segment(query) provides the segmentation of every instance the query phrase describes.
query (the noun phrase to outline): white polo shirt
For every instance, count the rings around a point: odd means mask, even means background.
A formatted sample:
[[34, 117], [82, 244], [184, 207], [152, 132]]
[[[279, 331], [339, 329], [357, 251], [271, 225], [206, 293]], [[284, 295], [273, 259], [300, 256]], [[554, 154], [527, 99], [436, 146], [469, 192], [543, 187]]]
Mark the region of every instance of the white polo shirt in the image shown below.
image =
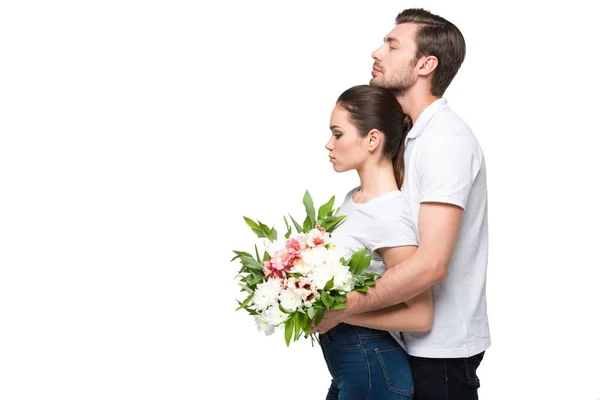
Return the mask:
[[420, 115], [406, 138], [405, 157], [406, 174], [402, 190], [409, 202], [414, 221], [417, 225], [421, 202], [437, 202], [454, 204], [464, 209], [463, 218], [457, 243], [448, 267], [446, 279], [433, 287], [434, 310], [435, 316], [432, 331], [424, 333], [403, 332], [403, 337], [410, 355], [432, 358], [450, 358], [469, 357], [487, 349], [491, 345], [487, 313], [486, 292], [486, 275], [488, 255], [487, 185], [484, 155], [476, 138], [466, 123], [448, 108], [446, 99], [442, 98], [433, 103]]

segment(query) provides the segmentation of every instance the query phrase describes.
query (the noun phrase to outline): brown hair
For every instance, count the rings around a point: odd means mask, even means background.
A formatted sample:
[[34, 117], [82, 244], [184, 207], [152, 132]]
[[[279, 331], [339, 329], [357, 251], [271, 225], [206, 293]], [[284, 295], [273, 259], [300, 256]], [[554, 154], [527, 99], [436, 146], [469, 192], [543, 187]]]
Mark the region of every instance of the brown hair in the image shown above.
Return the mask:
[[442, 96], [457, 73], [464, 60], [466, 52], [466, 46], [464, 38], [461, 32], [454, 24], [439, 16], [422, 9], [412, 8], [414, 9], [407, 9], [398, 14], [395, 21], [397, 25], [404, 23], [416, 23], [419, 27], [416, 33], [415, 41], [417, 46], [417, 58], [425, 56], [435, 56], [438, 60], [438, 64], [436, 68], [433, 72], [433, 76], [431, 88], [431, 94], [438, 97]]
[[358, 85], [347, 90], [340, 95], [336, 103], [349, 112], [351, 120], [356, 127], [361, 137], [366, 137], [370, 130], [376, 129], [383, 133], [384, 137], [383, 146], [383, 156], [392, 160], [394, 167], [394, 173], [397, 184], [400, 189], [404, 178], [404, 159], [403, 155], [405, 138], [412, 125], [411, 117], [404, 113], [393, 92], [388, 89], [367, 85]]

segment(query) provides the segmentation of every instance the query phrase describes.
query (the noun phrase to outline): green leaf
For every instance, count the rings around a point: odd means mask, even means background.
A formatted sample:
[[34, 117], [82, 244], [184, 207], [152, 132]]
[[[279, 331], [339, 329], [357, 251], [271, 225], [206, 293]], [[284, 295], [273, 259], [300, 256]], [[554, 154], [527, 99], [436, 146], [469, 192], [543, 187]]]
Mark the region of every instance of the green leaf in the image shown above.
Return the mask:
[[267, 237], [268, 237], [268, 239], [272, 241], [276, 241], [277, 239], [277, 232], [275, 228], [272, 228], [270, 232]]
[[243, 262], [244, 266], [254, 270], [262, 271], [263, 267], [263, 265], [252, 258], [244, 258], [242, 262]]
[[283, 216], [283, 217], [286, 227], [287, 230], [285, 236], [286, 239], [290, 239], [288, 238], [290, 237], [292, 232], [292, 228], [289, 224], [285, 216]]
[[308, 308], [307, 314], [310, 320], [312, 320], [313, 319], [315, 315], [315, 311], [313, 307], [309, 307], [311, 308]]
[[259, 283], [263, 282], [265, 279], [265, 275], [258, 277], [254, 279], [247, 284], [250, 286], [254, 286], [258, 284]]
[[254, 279], [263, 278], [265, 277], [264, 273], [261, 271], [263, 270], [259, 271], [255, 270], [251, 270], [250, 273]]
[[289, 214], [288, 214], [290, 217], [295, 228], [298, 234], [299, 233], [303, 233], [303, 229], [293, 217]]
[[285, 326], [285, 338], [286, 344], [289, 348], [290, 341], [292, 337], [294, 329], [294, 319], [291, 317], [286, 321]]
[[248, 297], [244, 300], [244, 301], [240, 303], [238, 300], [238, 302], [240, 305], [235, 311], [239, 310], [245, 307], [249, 304], [252, 299], [254, 295], [254, 293], [253, 293]]
[[347, 216], [331, 216], [333, 217], [328, 217], [323, 220], [320, 225], [328, 232], [332, 232], [346, 217]]
[[325, 293], [325, 291], [328, 291], [333, 287], [334, 283], [334, 278], [332, 277], [326, 284], [323, 290], [323, 293]]
[[246, 223], [259, 238], [266, 237], [267, 237], [267, 233], [263, 230], [259, 223], [256, 222], [251, 219], [244, 216], [245, 217], [243, 217]]
[[310, 317], [307, 315], [305, 315], [303, 325], [303, 329], [305, 333], [305, 337], [308, 337], [312, 328], [312, 318], [308, 318]]
[[372, 256], [373, 255], [369, 254], [362, 259], [360, 263], [357, 267], [355, 271], [356, 274], [362, 274], [364, 270], [368, 268], [371, 262]]
[[347, 300], [347, 296], [345, 295], [336, 295], [335, 297], [335, 301], [338, 303], [345, 303]]
[[323, 308], [319, 308], [316, 313], [315, 322], [315, 326], [318, 326], [322, 319], [326, 310]]
[[296, 313], [294, 315], [294, 324], [295, 330], [294, 341], [298, 340], [302, 332], [303, 324], [303, 318], [306, 314]]
[[252, 255], [246, 252], [238, 251], [234, 250], [233, 252], [237, 255], [230, 261], [232, 261], [236, 259], [241, 257], [245, 257], [252, 258]]
[[375, 286], [376, 284], [374, 280], [368, 280], [364, 282], [366, 283], [365, 284], [368, 286]]
[[332, 297], [326, 292], [324, 290], [321, 294], [321, 299], [326, 307], [329, 308], [330, 308], [333, 302], [333, 301]]
[[360, 275], [369, 265], [371, 260], [371, 255], [366, 255], [368, 249], [364, 248], [356, 252], [350, 258], [348, 266], [352, 274], [356, 275]]
[[368, 287], [364, 286], [360, 287], [357, 287], [353, 290], [355, 290], [359, 292], [366, 292], [368, 291]]
[[308, 216], [307, 216], [304, 221], [303, 226], [303, 231], [304, 233], [308, 233], [314, 226], [313, 227], [313, 223]]
[[337, 304], [333, 305], [332, 309], [334, 310], [338, 310], [343, 309], [347, 307], [347, 304], [345, 303], [341, 304]]
[[316, 221], [315, 214], [315, 209], [313, 201], [311, 196], [308, 191], [309, 190], [306, 190], [304, 195], [303, 202], [304, 205], [306, 210], [307, 216], [310, 220], [313, 226], [313, 228]]
[[270, 228], [265, 224], [257, 220], [257, 221], [260, 226], [260, 227], [263, 231], [267, 237], [269, 236], [271, 232], [271, 228]]
[[241, 287], [240, 291], [245, 291], [249, 293], [253, 293], [252, 289], [246, 285], [242, 284], [239, 284]]
[[330, 200], [326, 203], [321, 206], [318, 211], [318, 219], [321, 220], [327, 217], [328, 213], [332, 210], [335, 199], [335, 196], [332, 196]]
[[263, 255], [263, 261], [270, 261], [271, 258], [268, 252], [266, 250]]
[[262, 263], [262, 261], [258, 252], [257, 246], [255, 243], [255, 250], [256, 258], [259, 263]]

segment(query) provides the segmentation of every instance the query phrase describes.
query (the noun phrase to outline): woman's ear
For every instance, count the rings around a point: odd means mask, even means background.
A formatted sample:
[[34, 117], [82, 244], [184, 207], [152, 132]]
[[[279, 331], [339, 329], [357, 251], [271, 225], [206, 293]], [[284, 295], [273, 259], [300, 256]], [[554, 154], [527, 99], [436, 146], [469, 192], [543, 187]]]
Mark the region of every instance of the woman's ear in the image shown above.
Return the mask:
[[366, 139], [367, 139], [367, 148], [369, 152], [373, 152], [381, 145], [383, 138], [383, 133], [376, 129], [373, 129], [368, 132]]

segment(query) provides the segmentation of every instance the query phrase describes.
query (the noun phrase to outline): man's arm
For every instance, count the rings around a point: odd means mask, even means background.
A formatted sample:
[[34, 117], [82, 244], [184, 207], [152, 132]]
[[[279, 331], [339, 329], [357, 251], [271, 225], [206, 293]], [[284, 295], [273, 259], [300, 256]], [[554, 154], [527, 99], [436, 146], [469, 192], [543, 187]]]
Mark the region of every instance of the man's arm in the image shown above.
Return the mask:
[[354, 314], [344, 318], [342, 322], [357, 326], [360, 326], [380, 330], [410, 332], [425, 332], [432, 329], [434, 315], [433, 310], [432, 289], [427, 289], [426, 291], [416, 296], [415, 298], [403, 303], [381, 309], [358, 314]]
[[370, 288], [366, 293], [353, 292], [348, 295], [348, 306], [346, 310], [347, 315], [365, 312], [401, 303], [413, 298], [435, 284], [443, 280], [459, 234], [463, 211], [460, 207], [451, 204], [435, 203], [421, 203], [418, 223], [419, 229], [420, 243], [418, 249], [413, 255], [402, 262], [391, 267], [378, 279], [374, 288]]
[[325, 333], [343, 320], [352, 315], [383, 308], [402, 303], [415, 297], [445, 278], [448, 266], [460, 231], [463, 209], [455, 205], [443, 203], [421, 203], [420, 208], [418, 225], [420, 241], [417, 251], [411, 256], [399, 263], [388, 268], [377, 281], [375, 287], [371, 287], [366, 293], [354, 292], [349, 293], [347, 297], [347, 308], [337, 311], [328, 311], [316, 329], [321, 333]]

